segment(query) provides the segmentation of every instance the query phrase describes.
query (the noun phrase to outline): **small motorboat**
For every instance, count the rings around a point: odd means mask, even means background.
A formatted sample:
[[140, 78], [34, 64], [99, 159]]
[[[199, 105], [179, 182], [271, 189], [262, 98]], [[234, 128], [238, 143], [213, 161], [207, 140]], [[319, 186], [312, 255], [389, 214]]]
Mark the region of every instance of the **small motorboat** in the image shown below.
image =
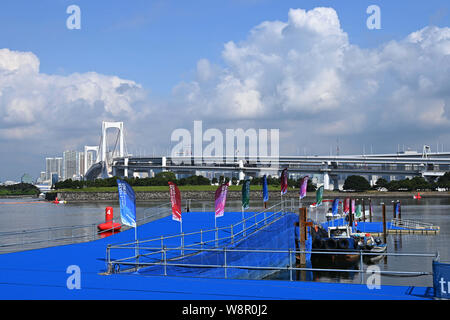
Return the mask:
[[54, 201], [52, 202], [55, 204], [65, 204], [68, 202], [64, 200], [60, 200], [56, 197]]

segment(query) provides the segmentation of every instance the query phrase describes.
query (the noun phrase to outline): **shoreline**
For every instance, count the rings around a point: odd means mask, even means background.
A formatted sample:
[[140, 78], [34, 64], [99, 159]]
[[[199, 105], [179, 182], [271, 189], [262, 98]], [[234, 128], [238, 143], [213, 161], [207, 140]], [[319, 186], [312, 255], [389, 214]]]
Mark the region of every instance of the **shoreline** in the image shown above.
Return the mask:
[[[63, 191], [61, 192], [55, 192], [52, 194], [57, 196], [59, 200], [63, 200], [73, 202], [93, 202], [118, 201], [118, 192], [73, 192]], [[324, 191], [323, 198], [334, 198], [338, 197], [343, 198], [347, 197], [358, 198], [412, 198], [418, 192], [381, 192], [377, 191], [365, 192], [348, 192]], [[169, 190], [165, 191], [136, 191], [136, 202], [143, 202], [163, 200], [170, 200]], [[182, 198], [185, 199], [214, 201], [215, 191], [182, 191]], [[429, 191], [420, 193], [422, 197], [431, 198], [450, 198], [450, 192], [445, 192]], [[241, 191], [228, 190], [227, 200], [240, 200], [242, 195]], [[250, 199], [262, 199], [262, 191], [258, 190], [250, 190]], [[289, 190], [285, 198], [298, 198], [298, 190]], [[309, 192], [305, 199], [310, 200], [315, 200], [315, 192]], [[281, 197], [278, 192], [271, 192], [271, 198]]]

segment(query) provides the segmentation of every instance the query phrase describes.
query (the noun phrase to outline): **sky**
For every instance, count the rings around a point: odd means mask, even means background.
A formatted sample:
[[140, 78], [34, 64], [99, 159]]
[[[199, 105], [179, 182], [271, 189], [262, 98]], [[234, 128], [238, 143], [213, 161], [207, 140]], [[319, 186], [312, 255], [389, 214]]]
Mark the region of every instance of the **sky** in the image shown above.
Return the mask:
[[[447, 1], [383, 1], [377, 0], [305, 1], [240, 0], [218, 1], [195, 0], [189, 1], [121, 1], [5, 0], [0, 3], [0, 147], [2, 151], [0, 162], [0, 181], [17, 180], [26, 172], [35, 178], [45, 169], [45, 157], [61, 156], [64, 150], [83, 150], [85, 145], [99, 145], [102, 120], [124, 122], [127, 151], [134, 154], [167, 154], [173, 146], [170, 135], [177, 127], [193, 131], [193, 120], [202, 120], [204, 128], [216, 128], [224, 132], [228, 128], [280, 129], [280, 155], [335, 154], [338, 145], [341, 154], [396, 152], [399, 147], [421, 151], [423, 145], [450, 150], [450, 6]], [[71, 4], [80, 7], [80, 29], [68, 29], [66, 22], [71, 15], [65, 11]], [[380, 29], [368, 29], [367, 22], [371, 15], [366, 11], [371, 4], [380, 7]]]

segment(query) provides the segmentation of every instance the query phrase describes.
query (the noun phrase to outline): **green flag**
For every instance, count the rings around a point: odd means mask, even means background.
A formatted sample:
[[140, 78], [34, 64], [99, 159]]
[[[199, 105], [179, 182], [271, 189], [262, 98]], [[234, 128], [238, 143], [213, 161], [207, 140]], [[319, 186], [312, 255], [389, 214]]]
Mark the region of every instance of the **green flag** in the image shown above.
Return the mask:
[[355, 218], [361, 218], [362, 214], [362, 208], [361, 204], [358, 204], [355, 211]]
[[250, 188], [250, 180], [248, 179], [246, 179], [243, 184], [242, 187], [242, 208], [245, 210], [249, 208], [249, 204]]
[[324, 186], [323, 186], [319, 187], [319, 188], [316, 193], [316, 206], [318, 206], [322, 204], [323, 196]]

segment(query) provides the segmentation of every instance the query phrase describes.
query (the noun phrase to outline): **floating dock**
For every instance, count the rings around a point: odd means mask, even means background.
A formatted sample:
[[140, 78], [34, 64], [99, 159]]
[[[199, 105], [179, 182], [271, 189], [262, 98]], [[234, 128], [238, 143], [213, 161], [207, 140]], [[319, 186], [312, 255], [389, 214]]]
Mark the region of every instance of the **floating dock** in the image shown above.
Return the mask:
[[[53, 300], [70, 299], [109, 299], [182, 300], [299, 300], [393, 300], [432, 299], [433, 288], [427, 287], [397, 286], [382, 286], [378, 289], [369, 289], [365, 284], [332, 283], [274, 280], [255, 280], [189, 277], [183, 276], [143, 275], [134, 272], [108, 275], [101, 275], [107, 270], [106, 257], [106, 247], [110, 244], [134, 241], [134, 230], [130, 229], [106, 238], [89, 242], [4, 254], [0, 255], [0, 299], [49, 299]], [[179, 224], [169, 216], [137, 227], [138, 239], [149, 238], [179, 233]], [[214, 212], [191, 212], [183, 214], [183, 231], [188, 232], [214, 226]], [[227, 212], [217, 224], [222, 225], [233, 223], [241, 219], [241, 212]], [[80, 288], [71, 288], [70, 283], [73, 278], [71, 266], [76, 266], [80, 272]]]

